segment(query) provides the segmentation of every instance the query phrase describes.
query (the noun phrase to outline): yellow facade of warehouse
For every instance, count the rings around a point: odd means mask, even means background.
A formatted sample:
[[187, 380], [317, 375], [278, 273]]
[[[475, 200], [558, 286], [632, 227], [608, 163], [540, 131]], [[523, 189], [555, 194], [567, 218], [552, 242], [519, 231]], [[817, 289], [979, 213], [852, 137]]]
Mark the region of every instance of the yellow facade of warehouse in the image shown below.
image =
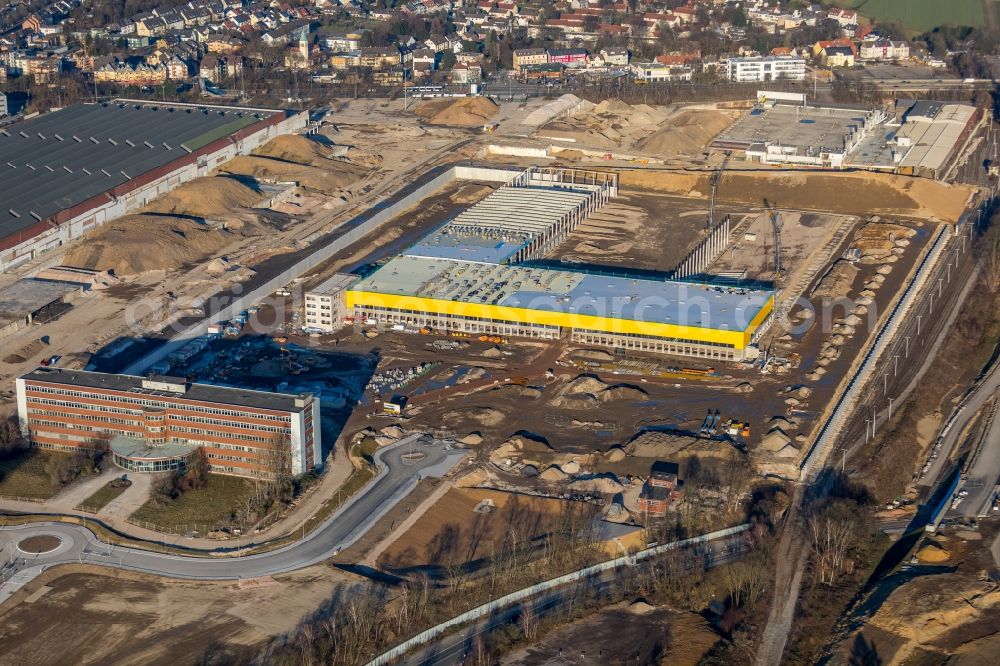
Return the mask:
[[487, 304], [468, 303], [430, 298], [349, 290], [345, 294], [345, 303], [348, 308], [358, 306], [412, 311], [412, 312], [504, 321], [521, 324], [533, 324], [592, 330], [616, 334], [629, 334], [725, 345], [740, 349], [750, 346], [753, 334], [774, 308], [772, 295], [744, 331], [735, 331], [589, 315]]

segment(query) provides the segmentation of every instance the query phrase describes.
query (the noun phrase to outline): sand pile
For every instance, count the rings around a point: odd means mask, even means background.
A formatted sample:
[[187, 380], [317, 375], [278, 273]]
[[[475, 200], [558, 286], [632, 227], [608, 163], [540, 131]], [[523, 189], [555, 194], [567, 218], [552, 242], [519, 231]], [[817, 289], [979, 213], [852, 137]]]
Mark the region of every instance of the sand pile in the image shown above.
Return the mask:
[[628, 606], [626, 610], [630, 613], [636, 615], [644, 615], [656, 610], [656, 608], [645, 602], [641, 601], [637, 601]]
[[916, 556], [918, 560], [924, 563], [940, 563], [948, 561], [951, 556], [950, 552], [938, 543], [932, 541], [928, 542], [917, 551]]
[[499, 112], [499, 106], [486, 97], [464, 97], [456, 100], [452, 99], [435, 100], [418, 104], [414, 110], [417, 116], [432, 125], [445, 125], [469, 127], [485, 124]]
[[321, 143], [307, 137], [299, 135], [285, 135], [279, 136], [257, 149], [253, 154], [296, 163], [316, 165], [328, 161], [327, 151]]
[[[578, 143], [592, 148], [611, 149], [622, 147], [630, 148], [638, 142], [645, 139], [665, 122], [670, 115], [664, 110], [646, 105], [630, 105], [618, 99], [610, 99], [591, 107], [582, 107], [544, 126], [536, 135], [541, 138], [554, 138]], [[562, 151], [559, 155], [567, 157], [570, 151]], [[580, 152], [576, 157], [583, 157]]]
[[616, 446], [609, 449], [604, 455], [607, 461], [612, 462], [619, 462], [625, 459], [627, 456], [626, 452], [620, 447]]
[[683, 433], [671, 431], [658, 431], [650, 430], [639, 433], [624, 445], [624, 449], [629, 455], [637, 457], [675, 460], [679, 457], [691, 455], [720, 458], [729, 458], [736, 452], [732, 447], [724, 442], [699, 438]]
[[485, 426], [496, 426], [503, 422], [505, 417], [501, 411], [488, 407], [472, 407], [472, 408], [461, 410], [453, 410], [445, 413], [442, 418], [447, 423], [458, 421], [470, 420], [475, 421]]
[[881, 222], [871, 222], [861, 227], [855, 234], [851, 247], [861, 250], [863, 263], [877, 263], [883, 261], [895, 261], [894, 252], [897, 248], [897, 242], [901, 240], [905, 241], [916, 234], [914, 230], [897, 224]]
[[579, 394], [588, 394], [595, 395], [608, 388], [608, 385], [595, 375], [585, 374], [579, 376], [566, 385], [563, 393], [572, 395]]
[[257, 150], [252, 155], [236, 157], [221, 168], [219, 173], [247, 176], [268, 181], [296, 181], [306, 188], [329, 194], [355, 183], [370, 171], [370, 165], [355, 164], [351, 161], [329, 157], [323, 145], [309, 138], [297, 135], [287, 135], [277, 137]]
[[545, 442], [518, 434], [509, 438], [494, 450], [490, 455], [490, 460], [495, 464], [500, 464], [509, 459], [539, 466], [545, 462], [538, 456], [550, 457], [553, 452], [552, 448]]
[[814, 291], [815, 296], [827, 298], [845, 298], [849, 296], [851, 289], [860, 269], [853, 263], [839, 259], [821, 281]]
[[457, 191], [451, 195], [450, 199], [453, 203], [460, 204], [469, 204], [478, 202], [494, 191], [489, 185], [473, 184], [469, 184], [462, 187]]
[[624, 486], [619, 480], [616, 475], [609, 473], [605, 473], [577, 479], [568, 484], [571, 489], [579, 491], [597, 493], [609, 495], [619, 493], [624, 490]]
[[522, 386], [518, 384], [503, 384], [491, 389], [493, 393], [510, 394], [530, 399], [537, 399], [541, 397], [542, 392], [539, 388], [531, 386]]
[[774, 427], [763, 438], [761, 444], [762, 449], [771, 453], [775, 453], [781, 450], [792, 441], [792, 438], [779, 427]]
[[552, 465], [539, 474], [539, 478], [548, 482], [561, 482], [566, 480], [570, 477], [566, 473], [562, 471], [558, 465]]
[[642, 151], [659, 156], [664, 155], [690, 155], [699, 153], [721, 132], [732, 123], [733, 117], [730, 113], [708, 110], [690, 110], [681, 112], [669, 118], [665, 126], [637, 144]]
[[261, 193], [251, 187], [233, 178], [218, 176], [197, 179], [182, 185], [152, 202], [144, 212], [193, 216], [202, 218], [229, 219], [240, 209], [252, 207], [266, 197]]
[[221, 168], [219, 173], [247, 176], [266, 181], [295, 182], [306, 188], [327, 194], [343, 189], [358, 181], [367, 173], [368, 169], [340, 160], [327, 160], [326, 164], [319, 166], [289, 162], [271, 158], [252, 155], [236, 157]]
[[[901, 215], [953, 222], [960, 216], [974, 190], [967, 185], [953, 185], [925, 179], [881, 173], [800, 172], [790, 173], [763, 173], [732, 170], [725, 173], [720, 182], [717, 196], [720, 201], [759, 205], [763, 199], [776, 203], [778, 207], [862, 215]], [[620, 172], [620, 186], [624, 189], [636, 188], [707, 199], [711, 192], [711, 175], [644, 169]]]
[[475, 446], [480, 444], [483, 442], [483, 438], [480, 433], [476, 432], [472, 432], [467, 435], [459, 439], [458, 442], [464, 445], [469, 446]]
[[643, 399], [649, 394], [639, 387], [627, 384], [609, 385], [595, 375], [589, 374], [582, 374], [567, 384], [551, 402], [551, 406], [572, 409], [584, 409], [591, 408], [605, 402]]
[[148, 214], [126, 216], [105, 224], [86, 236], [86, 241], [71, 249], [65, 257], [67, 263], [83, 268], [112, 271], [117, 275], [129, 275], [156, 270], [173, 270], [202, 261], [206, 257], [216, 254], [242, 237], [263, 228], [245, 228], [239, 232], [218, 228], [211, 228], [192, 219]]

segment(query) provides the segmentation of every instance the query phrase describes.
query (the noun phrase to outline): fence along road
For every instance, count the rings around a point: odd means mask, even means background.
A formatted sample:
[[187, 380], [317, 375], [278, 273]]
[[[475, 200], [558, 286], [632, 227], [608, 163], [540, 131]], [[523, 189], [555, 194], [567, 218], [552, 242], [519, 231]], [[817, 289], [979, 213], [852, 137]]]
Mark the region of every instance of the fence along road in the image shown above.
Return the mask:
[[496, 599], [432, 627], [374, 658], [365, 666], [383, 666], [404, 655], [411, 650], [438, 638], [451, 629], [495, 613], [510, 605], [555, 588], [624, 566], [633, 566], [639, 561], [681, 548], [730, 537], [746, 531], [752, 526], [748, 523], [690, 538], [650, 548], [581, 569], [517, 591]]

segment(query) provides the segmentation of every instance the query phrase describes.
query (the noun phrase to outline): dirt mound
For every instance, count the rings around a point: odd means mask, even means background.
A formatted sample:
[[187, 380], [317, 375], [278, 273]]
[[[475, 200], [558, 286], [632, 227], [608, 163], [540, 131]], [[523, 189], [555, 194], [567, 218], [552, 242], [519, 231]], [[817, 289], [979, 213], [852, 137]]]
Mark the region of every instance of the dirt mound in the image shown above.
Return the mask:
[[588, 394], [595, 395], [605, 390], [609, 386], [595, 375], [585, 374], [579, 376], [566, 385], [562, 393], [571, 395], [578, 394]]
[[615, 474], [608, 473], [575, 479], [569, 485], [570, 488], [580, 491], [599, 493], [608, 495], [620, 493], [624, 490], [624, 486], [619, 480]]
[[494, 450], [490, 455], [490, 460], [495, 464], [500, 464], [508, 460], [519, 461], [530, 464], [535, 464], [540, 466], [543, 462], [539, 456], [550, 456], [553, 452], [552, 448], [545, 442], [518, 434], [509, 438]]
[[472, 432], [467, 435], [459, 439], [458, 442], [464, 445], [469, 446], [475, 446], [480, 444], [483, 442], [483, 438], [481, 434], [477, 432]]
[[877, 263], [884, 260], [893, 259], [893, 252], [899, 241], [909, 242], [906, 240], [916, 234], [914, 230], [897, 224], [874, 221], [866, 224], [857, 231], [852, 242], [851, 249], [860, 249], [863, 263]]
[[572, 409], [585, 409], [593, 407], [603, 402], [644, 399], [648, 394], [643, 389], [629, 384], [609, 385], [595, 375], [589, 374], [581, 374], [567, 384], [551, 402], [551, 406]]
[[469, 127], [484, 124], [495, 116], [499, 110], [498, 105], [484, 97], [467, 97], [456, 100], [449, 99], [426, 102], [417, 105], [414, 110], [417, 116], [432, 125], [445, 125]]
[[599, 393], [597, 397], [603, 402], [630, 400], [640, 400], [648, 396], [647, 392], [639, 387], [627, 384], [622, 384], [609, 387]]
[[222, 176], [212, 176], [194, 180], [179, 187], [157, 199], [147, 206], [144, 212], [192, 216], [202, 218], [230, 218], [239, 209], [252, 207], [266, 197], [260, 192], [233, 178]]
[[306, 188], [328, 194], [347, 187], [361, 179], [368, 170], [345, 161], [328, 159], [323, 165], [300, 164], [262, 156], [251, 155], [236, 157], [221, 168], [219, 173], [247, 176], [266, 181], [296, 182]]
[[255, 155], [304, 164], [316, 165], [328, 161], [326, 152], [320, 143], [307, 137], [299, 135], [283, 135], [275, 138], [263, 146], [254, 151]]
[[[926, 179], [880, 173], [855, 174], [834, 172], [751, 173], [735, 171], [725, 173], [720, 181], [717, 196], [720, 201], [758, 205], [764, 199], [778, 203], [783, 208], [789, 208], [864, 215], [901, 215], [953, 222], [962, 214], [973, 191], [969, 186], [948, 184]], [[636, 188], [702, 198], [709, 198], [711, 190], [711, 175], [650, 170], [620, 171], [620, 186], [624, 189]]]
[[203, 260], [207, 257], [216, 254], [252, 230], [236, 232], [220, 228], [211, 228], [200, 222], [186, 218], [147, 214], [124, 216], [103, 225], [86, 236], [86, 240], [69, 251], [64, 260], [77, 267], [100, 270], [111, 270], [117, 275], [129, 275], [156, 270], [174, 270]]
[[470, 184], [464, 186], [449, 197], [453, 203], [460, 204], [467, 204], [479, 202], [493, 191], [493, 188], [487, 185], [474, 184]]
[[626, 610], [630, 613], [636, 615], [644, 615], [656, 610], [656, 608], [645, 602], [641, 601], [637, 601], [628, 606]]
[[566, 480], [570, 477], [566, 473], [562, 471], [558, 465], [552, 465], [539, 474], [539, 478], [545, 481], [552, 482], [561, 482]]
[[636, 457], [665, 459], [670, 460], [689, 455], [694, 455], [718, 458], [727, 458], [734, 455], [734, 449], [724, 442], [697, 438], [692, 435], [671, 431], [659, 431], [651, 430], [641, 432], [634, 437], [624, 446], [624, 450], [630, 455]]
[[692, 155], [700, 152], [720, 133], [732, 123], [732, 117], [729, 113], [707, 110], [691, 110], [681, 112], [669, 118], [665, 126], [638, 143], [638, 147], [645, 152], [658, 155]]
[[924, 563], [940, 563], [948, 561], [951, 557], [951, 553], [937, 542], [929, 541], [917, 551], [916, 556], [918, 560]]
[[491, 392], [514, 395], [530, 399], [537, 399], [542, 396], [542, 392], [539, 388], [531, 386], [522, 386], [518, 384], [503, 384], [493, 388]]
[[782, 450], [792, 441], [791, 437], [779, 427], [774, 427], [766, 434], [761, 443], [761, 447], [765, 450], [774, 453]]
[[620, 447], [615, 446], [609, 449], [604, 455], [607, 461], [612, 462], [619, 462], [625, 459], [627, 456], [626, 452]]
[[453, 410], [445, 413], [442, 418], [447, 423], [455, 421], [471, 420], [479, 423], [485, 426], [496, 426], [504, 421], [504, 414], [498, 410], [488, 407], [472, 407], [472, 408], [461, 410]]
[[851, 288], [860, 270], [855, 264], [842, 260], [838, 260], [831, 269], [823, 278], [814, 291], [815, 296], [830, 298], [846, 298], [850, 293]]

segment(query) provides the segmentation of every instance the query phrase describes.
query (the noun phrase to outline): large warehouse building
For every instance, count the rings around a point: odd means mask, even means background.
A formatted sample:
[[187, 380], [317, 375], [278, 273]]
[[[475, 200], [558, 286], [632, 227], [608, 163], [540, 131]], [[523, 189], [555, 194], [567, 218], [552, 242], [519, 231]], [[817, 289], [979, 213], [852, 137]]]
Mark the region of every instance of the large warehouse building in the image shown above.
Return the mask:
[[180, 468], [198, 448], [202, 448], [213, 473], [255, 477], [272, 475], [279, 466], [296, 475], [307, 472], [321, 462], [320, 402], [311, 394], [294, 395], [190, 383], [183, 379], [166, 377], [142, 377], [40, 367], [16, 380], [18, 415], [23, 432], [33, 446], [70, 451], [95, 447], [97, 443], [108, 443], [116, 465], [133, 472], [156, 472]]
[[770, 322], [774, 296], [771, 291], [553, 269], [527, 264], [558, 244], [581, 221], [605, 202], [618, 187], [615, 181], [573, 186], [574, 177], [551, 169], [554, 180], [541, 181], [527, 172], [452, 220], [366, 278], [345, 289], [345, 303], [361, 321], [454, 331], [555, 339], [565, 334], [581, 343], [723, 360], [742, 360]]
[[0, 171], [3, 183], [17, 186], [0, 188], [0, 271], [9, 269], [81, 235], [105, 222], [138, 209], [180, 184], [206, 174], [237, 155], [246, 154], [280, 134], [286, 134], [305, 126], [306, 114], [253, 108], [117, 100], [99, 104], [79, 104], [0, 128]]

